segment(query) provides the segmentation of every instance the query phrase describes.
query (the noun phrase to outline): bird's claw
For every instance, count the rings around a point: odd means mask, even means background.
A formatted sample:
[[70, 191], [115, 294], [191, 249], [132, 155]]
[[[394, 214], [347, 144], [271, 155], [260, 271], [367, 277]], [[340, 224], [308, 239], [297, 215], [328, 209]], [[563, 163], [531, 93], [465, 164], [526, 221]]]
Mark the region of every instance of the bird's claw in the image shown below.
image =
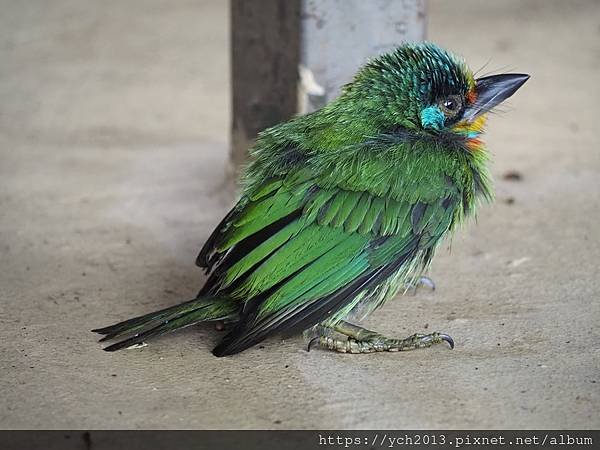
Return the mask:
[[453, 339], [450, 335], [443, 333], [438, 333], [436, 332], [431, 334], [425, 335], [414, 335], [414, 338], [418, 339], [423, 343], [427, 343], [435, 344], [443, 342], [447, 342], [450, 348], [450, 349], [454, 349], [455, 344]]
[[454, 341], [452, 337], [446, 334], [440, 334], [439, 336], [441, 340], [447, 342], [450, 348], [450, 349], [454, 349], [455, 345]]
[[417, 288], [419, 285], [423, 285], [430, 288], [433, 291], [437, 290], [436, 289], [436, 285], [434, 281], [430, 278], [425, 276], [421, 276], [417, 282], [415, 287]]
[[430, 278], [425, 276], [421, 276], [420, 278], [413, 282], [407, 285], [407, 290], [412, 290], [412, 295], [416, 294], [417, 291], [420, 286], [424, 286], [430, 288], [431, 292], [436, 290], [436, 285], [434, 281]]
[[320, 336], [318, 336], [313, 338], [308, 342], [307, 347], [307, 352], [310, 352], [311, 348], [315, 342], [320, 340]]

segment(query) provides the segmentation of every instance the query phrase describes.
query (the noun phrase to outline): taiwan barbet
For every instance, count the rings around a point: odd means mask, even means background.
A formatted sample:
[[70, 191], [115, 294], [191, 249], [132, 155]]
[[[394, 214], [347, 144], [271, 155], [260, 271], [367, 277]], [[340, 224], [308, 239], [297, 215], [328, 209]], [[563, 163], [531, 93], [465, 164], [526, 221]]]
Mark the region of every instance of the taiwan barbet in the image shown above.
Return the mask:
[[150, 338], [204, 321], [224, 321], [229, 331], [212, 351], [217, 357], [238, 353], [277, 333], [287, 334], [305, 331], [311, 343], [339, 352], [360, 353], [410, 350], [444, 342], [454, 347], [451, 336], [436, 332], [396, 339], [359, 327], [355, 323], [421, 278], [440, 243], [466, 219], [474, 215], [481, 202], [493, 199], [487, 153], [481, 139], [486, 113], [516, 92], [530, 76], [523, 74], [501, 74], [476, 79], [461, 59], [431, 43], [404, 45], [365, 64], [336, 100], [316, 111], [262, 131], [250, 151], [251, 161], [242, 175], [243, 188], [240, 200], [213, 231], [200, 252], [196, 264], [206, 269], [208, 277], [196, 299], [96, 330], [104, 339], [126, 338], [104, 349], [112, 351], [139, 344]]

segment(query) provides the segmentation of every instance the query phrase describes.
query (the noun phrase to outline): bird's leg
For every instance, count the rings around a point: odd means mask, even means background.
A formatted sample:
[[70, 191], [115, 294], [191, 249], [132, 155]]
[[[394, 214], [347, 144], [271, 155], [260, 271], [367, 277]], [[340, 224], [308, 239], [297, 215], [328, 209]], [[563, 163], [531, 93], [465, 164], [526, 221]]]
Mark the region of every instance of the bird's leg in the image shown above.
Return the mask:
[[322, 335], [315, 338], [309, 343], [309, 349], [312, 342], [317, 342], [322, 347], [335, 351], [343, 353], [367, 353], [387, 351], [391, 352], [400, 351], [405, 351], [429, 347], [435, 344], [446, 342], [454, 349], [454, 341], [449, 335], [436, 332], [429, 334], [415, 334], [403, 339], [388, 338], [380, 334], [341, 320], [333, 329], [339, 333], [349, 337], [346, 339], [339, 339], [333, 336], [327, 335]]

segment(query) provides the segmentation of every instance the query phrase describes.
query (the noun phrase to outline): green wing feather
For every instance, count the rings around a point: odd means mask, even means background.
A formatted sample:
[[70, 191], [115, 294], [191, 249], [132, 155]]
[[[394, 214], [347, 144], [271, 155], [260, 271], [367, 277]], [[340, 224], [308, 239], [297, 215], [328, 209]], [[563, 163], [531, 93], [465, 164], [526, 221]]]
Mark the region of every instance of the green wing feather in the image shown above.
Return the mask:
[[[229, 295], [245, 303], [246, 314], [231, 334], [214, 352], [221, 354], [228, 354], [250, 346], [298, 316], [318, 308], [323, 299], [333, 295], [360, 278], [379, 271], [410, 252], [423, 251], [435, 244], [451, 225], [453, 207], [458, 200], [458, 196], [439, 198], [434, 202], [412, 204], [408, 201], [376, 196], [367, 192], [318, 187], [294, 173], [292, 183], [289, 179], [269, 181], [269, 187], [246, 199], [244, 205], [216, 245], [217, 252], [224, 255], [220, 263], [223, 276], [215, 282], [215, 292], [231, 288]], [[244, 254], [229, 261], [228, 252], [235, 254], [236, 247], [256, 235], [259, 230], [293, 214], [294, 218], [260, 242], [254, 242]], [[324, 311], [319, 319], [324, 319], [337, 311]], [[347, 303], [355, 300], [349, 297]]]

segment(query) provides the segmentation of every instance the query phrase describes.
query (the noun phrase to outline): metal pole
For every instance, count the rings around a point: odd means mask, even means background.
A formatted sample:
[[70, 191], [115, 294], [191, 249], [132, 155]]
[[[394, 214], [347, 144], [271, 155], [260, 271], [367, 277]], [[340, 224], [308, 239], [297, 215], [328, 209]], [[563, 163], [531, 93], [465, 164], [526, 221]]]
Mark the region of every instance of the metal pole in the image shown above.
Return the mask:
[[298, 113], [303, 114], [319, 108], [337, 96], [342, 86], [350, 80], [358, 68], [370, 58], [392, 49], [403, 42], [424, 40], [426, 28], [426, 1], [421, 0], [231, 0], [233, 117], [232, 124], [232, 163], [236, 168], [247, 159], [247, 151], [259, 131], [289, 118]]

